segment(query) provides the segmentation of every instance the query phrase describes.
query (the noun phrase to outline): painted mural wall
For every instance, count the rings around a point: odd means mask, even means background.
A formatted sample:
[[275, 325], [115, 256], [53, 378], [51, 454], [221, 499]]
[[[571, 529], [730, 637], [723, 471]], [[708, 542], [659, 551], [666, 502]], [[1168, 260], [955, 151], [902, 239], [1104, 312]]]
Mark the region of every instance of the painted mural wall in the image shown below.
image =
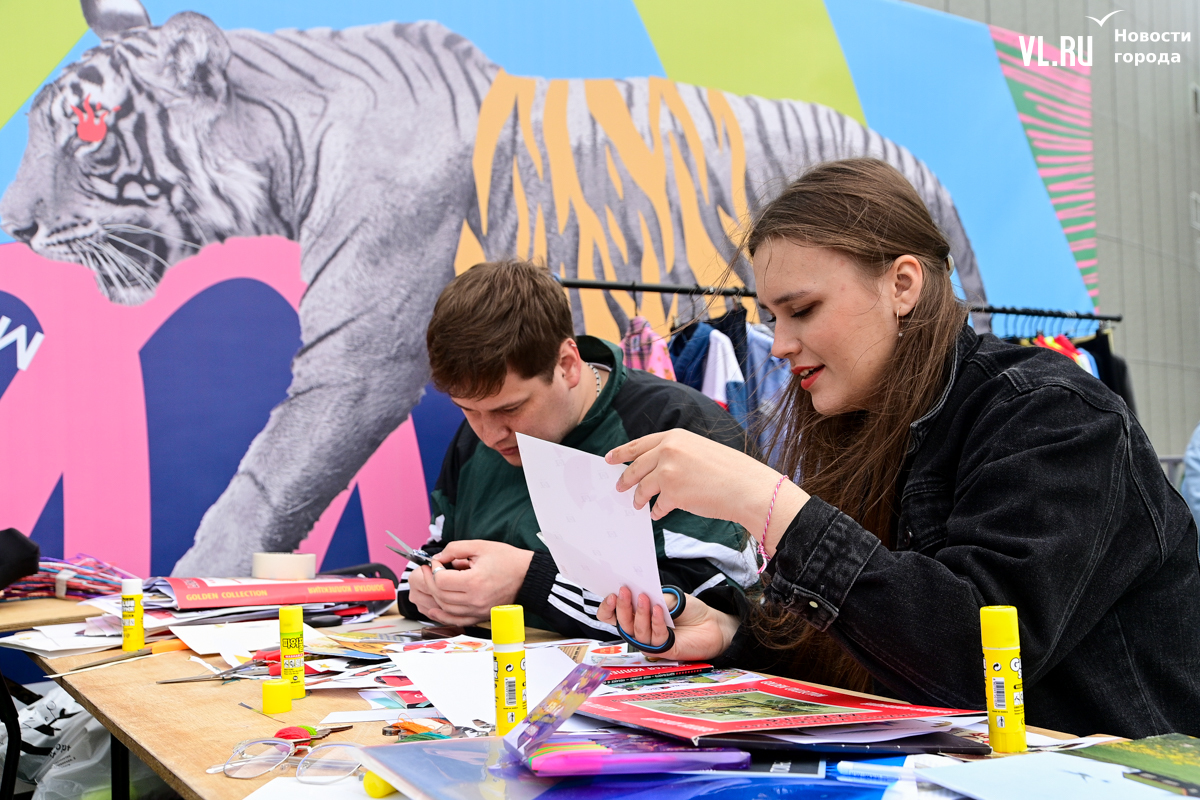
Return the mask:
[[[424, 336], [433, 302], [450, 277], [480, 260], [515, 255], [541, 259], [562, 276], [690, 284], [716, 282], [732, 255], [738, 227], [791, 178], [818, 161], [865, 154], [889, 160], [913, 182], [952, 243], [960, 291], [975, 301], [1087, 311], [1097, 305], [1088, 67], [1058, 71], [1025, 64], [1016, 34], [890, 0], [727, 3], [650, 0], [623, 3], [475, 2], [235, 3], [230, 0], [25, 0], [5, 7], [0, 64], [13, 77], [0, 90], [0, 523], [30, 533], [50, 556], [87, 552], [140, 574], [245, 574], [254, 550], [300, 548], [332, 567], [373, 560], [400, 566], [384, 546], [388, 529], [417, 544], [427, 536], [428, 495], [460, 413], [428, 384]], [[572, 291], [576, 329], [616, 340], [636, 307], [627, 292]], [[639, 306], [657, 330], [706, 312], [698, 303], [663, 295]], [[733, 281], [753, 279], [742, 264]]]

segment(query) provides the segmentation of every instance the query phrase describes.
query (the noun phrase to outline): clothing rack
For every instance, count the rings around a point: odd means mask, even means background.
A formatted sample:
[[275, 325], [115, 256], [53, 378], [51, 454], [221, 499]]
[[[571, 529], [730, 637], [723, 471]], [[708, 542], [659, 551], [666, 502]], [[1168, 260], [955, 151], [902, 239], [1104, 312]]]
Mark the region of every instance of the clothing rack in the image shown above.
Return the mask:
[[[633, 292], [738, 297], [757, 297], [756, 292], [745, 287], [703, 286], [699, 285], [687, 286], [668, 284], [563, 278], [556, 276], [557, 280], [566, 288], [623, 290]], [[1057, 310], [971, 305], [970, 312], [977, 313], [1016, 316], [1039, 317], [1111, 323], [1120, 323], [1123, 315], [1109, 315]]]

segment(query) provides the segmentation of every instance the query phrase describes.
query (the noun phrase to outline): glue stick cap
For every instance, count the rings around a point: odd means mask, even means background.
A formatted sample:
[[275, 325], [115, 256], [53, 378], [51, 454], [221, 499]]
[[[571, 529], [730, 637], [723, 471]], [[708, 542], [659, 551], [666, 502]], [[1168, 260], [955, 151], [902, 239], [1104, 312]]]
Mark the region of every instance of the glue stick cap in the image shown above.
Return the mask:
[[985, 606], [980, 609], [980, 617], [982, 644], [985, 649], [1004, 649], [1019, 648], [1018, 620], [1017, 609], [1013, 606]]
[[279, 618], [281, 629], [288, 630], [297, 630], [302, 628], [303, 624], [303, 610], [301, 606], [282, 606], [279, 610]]
[[519, 605], [504, 605], [491, 608], [491, 624], [493, 644], [512, 644], [525, 642], [525, 633], [523, 615], [523, 607]]
[[121, 580], [121, 594], [124, 596], [130, 596], [143, 594], [143, 581], [139, 578], [126, 578]]

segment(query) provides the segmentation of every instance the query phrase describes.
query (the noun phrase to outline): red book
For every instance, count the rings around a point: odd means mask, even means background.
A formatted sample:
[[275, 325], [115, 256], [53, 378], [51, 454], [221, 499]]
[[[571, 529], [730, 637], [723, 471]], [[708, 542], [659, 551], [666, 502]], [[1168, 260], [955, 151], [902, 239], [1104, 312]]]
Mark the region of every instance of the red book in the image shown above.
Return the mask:
[[274, 581], [250, 578], [170, 578], [158, 578], [152, 588], [172, 596], [180, 610], [224, 607], [290, 605], [353, 602], [395, 599], [395, 588], [390, 580], [361, 578], [323, 578], [299, 581]]
[[784, 678], [765, 678], [759, 681], [686, 689], [589, 698], [577, 712], [591, 717], [692, 741], [698, 746], [705, 735], [755, 733], [773, 730], [843, 724], [859, 724], [877, 721], [974, 714], [979, 711], [919, 706], [885, 700], [864, 698]]
[[609, 667], [601, 665], [608, 672], [608, 678], [603, 682], [607, 685], [616, 685], [636, 681], [660, 678], [679, 677], [697, 674], [713, 670], [713, 665], [705, 663], [696, 662], [665, 666], [619, 666]]

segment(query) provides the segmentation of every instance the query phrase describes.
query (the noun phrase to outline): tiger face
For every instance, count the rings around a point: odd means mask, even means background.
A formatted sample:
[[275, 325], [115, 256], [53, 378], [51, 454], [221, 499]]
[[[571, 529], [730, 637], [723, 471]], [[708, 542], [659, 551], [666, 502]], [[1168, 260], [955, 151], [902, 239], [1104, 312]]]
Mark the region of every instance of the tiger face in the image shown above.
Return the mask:
[[225, 146], [215, 147], [211, 133], [228, 109], [229, 93], [224, 71], [231, 52], [225, 37], [208, 18], [185, 11], [158, 28], [141, 26], [113, 33], [38, 94], [29, 113], [29, 143], [16, 178], [0, 201], [0, 227], [47, 259], [84, 264], [94, 273], [99, 289], [113, 302], [134, 306], [149, 299], [170, 266], [199, 250], [205, 243], [241, 233], [256, 233], [254, 222], [265, 202], [264, 180], [254, 167]]

